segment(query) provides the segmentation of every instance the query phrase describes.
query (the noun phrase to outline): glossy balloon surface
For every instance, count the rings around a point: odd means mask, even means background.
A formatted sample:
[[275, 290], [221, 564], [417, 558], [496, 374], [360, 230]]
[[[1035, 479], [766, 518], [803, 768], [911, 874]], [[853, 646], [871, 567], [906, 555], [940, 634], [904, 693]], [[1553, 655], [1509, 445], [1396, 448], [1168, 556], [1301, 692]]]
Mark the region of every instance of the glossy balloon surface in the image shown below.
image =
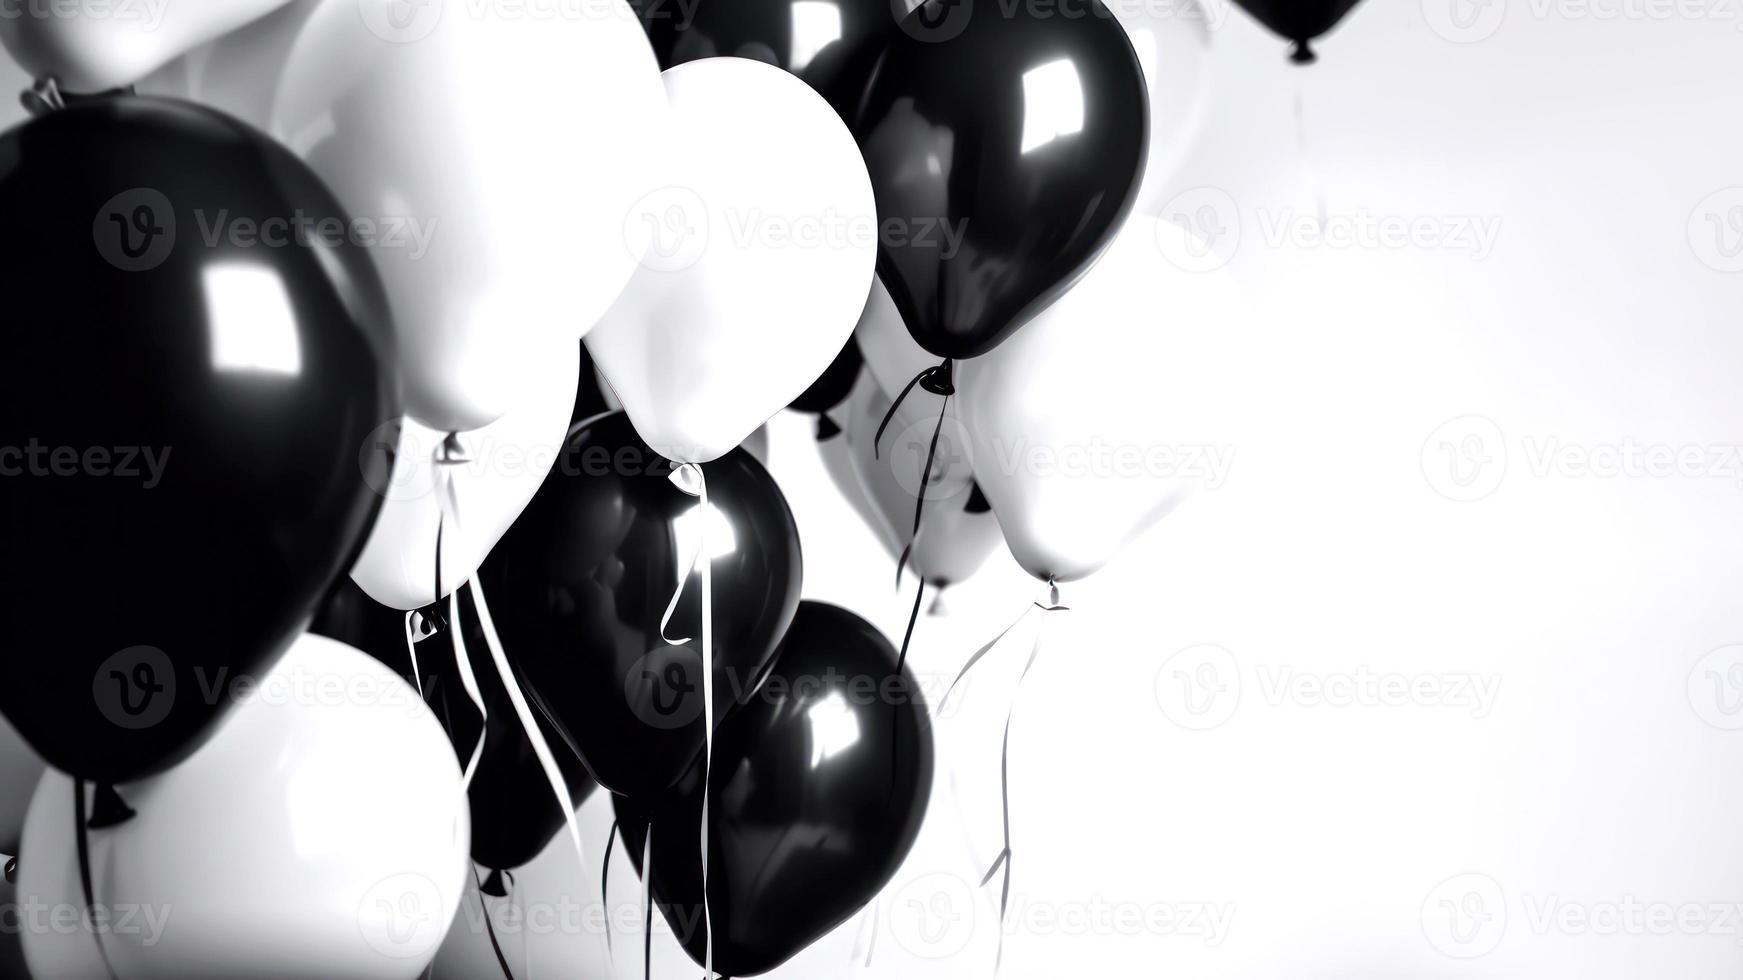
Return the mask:
[[[704, 708], [700, 653], [700, 577], [690, 567], [704, 540], [712, 559], [716, 723], [757, 689], [798, 605], [802, 571], [797, 529], [784, 499], [764, 468], [742, 449], [704, 466], [712, 513], [704, 514], [697, 499], [673, 485], [671, 464], [642, 443], [625, 415], [617, 412], [576, 430], [548, 480], [479, 571], [507, 655], [526, 679], [529, 698], [542, 706], [600, 783], [620, 794], [664, 790], [678, 778], [703, 745]], [[681, 583], [684, 595], [662, 637], [662, 618]], [[664, 637], [691, 641], [672, 646]]]
[[270, 12], [292, 0], [178, 0], [172, 3], [142, 4], [18, 4], [0, 18], [0, 42], [11, 57], [37, 77], [53, 76], [70, 92], [96, 92], [132, 84], [172, 59]]
[[10, 284], [3, 334], [9, 372], [0, 396], [0, 530], [8, 551], [0, 582], [12, 628], [1, 662], [0, 709], [38, 753], [61, 770], [104, 782], [138, 778], [173, 766], [206, 739], [227, 705], [201, 694], [218, 676], [265, 673], [307, 622], [316, 603], [355, 552], [379, 502], [359, 453], [373, 429], [400, 414], [393, 390], [378, 374], [377, 348], [389, 333], [384, 299], [367, 255], [346, 244], [270, 247], [254, 236], [279, 221], [339, 219], [343, 212], [314, 176], [288, 152], [241, 123], [189, 103], [119, 96], [52, 113], [0, 136], [0, 261]]
[[1123, 28], [1097, 0], [1088, 0], [1082, 16], [1066, 17], [1033, 5], [928, 0], [903, 21], [882, 58], [855, 116], [854, 129], [873, 179], [880, 219], [904, 234], [882, 234], [878, 270], [906, 324], [923, 347], [938, 357], [970, 358], [990, 351], [1058, 297], [1094, 262], [1134, 202], [1147, 156], [1148, 114], [1144, 74]]
[[843, 118], [848, 118], [888, 34], [896, 29], [909, 4], [902, 0], [832, 0], [826, 4], [810, 0], [632, 0], [663, 70], [695, 60], [716, 57], [736, 57], [766, 62], [798, 75], [828, 100]]
[[[888, 883], [911, 848], [925, 815], [933, 774], [932, 734], [927, 709], [911, 673], [896, 674], [897, 653], [886, 638], [857, 616], [833, 606], [808, 601], [801, 606], [767, 686], [722, 726], [714, 747], [710, 804], [709, 914], [714, 925], [714, 969], [727, 976], [754, 976], [776, 968], [858, 911]], [[664, 916], [693, 959], [703, 962], [708, 936], [702, 913], [699, 846], [702, 772], [700, 761], [672, 793], [660, 799], [617, 799], [616, 806], [627, 849], [638, 865], [649, 824], [654, 832], [652, 893]]]

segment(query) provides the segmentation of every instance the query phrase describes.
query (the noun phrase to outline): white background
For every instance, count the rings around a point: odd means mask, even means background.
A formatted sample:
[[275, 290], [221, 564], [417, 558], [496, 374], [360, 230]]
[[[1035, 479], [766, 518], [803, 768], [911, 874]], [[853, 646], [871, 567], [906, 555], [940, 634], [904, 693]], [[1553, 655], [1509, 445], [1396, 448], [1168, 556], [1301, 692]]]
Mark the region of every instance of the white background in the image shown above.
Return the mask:
[[[1706, 217], [1743, 204], [1743, 12], [1713, 2], [1700, 11], [1617, 1], [1491, 0], [1467, 33], [1447, 29], [1454, 0], [1370, 0], [1319, 47], [1323, 62], [1304, 72], [1239, 11], [1217, 10], [1206, 130], [1176, 183], [1219, 202], [1251, 317], [1199, 366], [1217, 398], [1218, 442], [1237, 454], [1227, 484], [1190, 502], [1097, 579], [1068, 589], [1019, 704], [1012, 744], [1016, 916], [1007, 943], [1003, 977], [1384, 978], [1736, 978], [1743, 968], [1743, 718], [1739, 713], [1743, 630], [1743, 468], [1726, 452], [1743, 441], [1743, 274], [1730, 272]], [[978, 670], [959, 711], [941, 721], [938, 787], [920, 844], [883, 900], [872, 966], [861, 967], [870, 920], [856, 920], [790, 963], [781, 978], [979, 978], [993, 975], [996, 887], [977, 884], [998, 847], [997, 736], [1030, 635], [1021, 630]], [[826, 480], [801, 417], [775, 424], [773, 468], [797, 513], [806, 548], [806, 595], [857, 609], [898, 638], [912, 594], [893, 591], [888, 559]], [[912, 662], [936, 685], [1039, 594], [1004, 555], [920, 627]], [[1280, 214], [1312, 215], [1321, 195], [1330, 216], [1425, 221], [1452, 236], [1455, 216], [1501, 222], [1492, 252], [1480, 258], [1460, 245], [1316, 247], [1267, 240]], [[621, 933], [612, 969], [596, 936], [534, 936], [536, 975], [639, 977], [639, 938]], [[578, 871], [563, 839], [517, 883], [522, 901], [597, 900], [597, 868]], [[1608, 472], [1606, 449], [1631, 446], [1706, 460], [1690, 476]], [[1315, 698], [1314, 687], [1364, 675], [1410, 686], [1412, 698]], [[610, 896], [632, 920], [636, 886], [619, 851]], [[699, 972], [663, 938], [654, 972], [675, 979]], [[584, 810], [589, 842], [603, 841], [610, 809], [597, 797]], [[1466, 703], [1458, 686], [1473, 677], [1498, 693], [1488, 710]], [[1166, 297], [1151, 350], [1108, 355], [1169, 357]], [[1305, 109], [1307, 153], [1297, 139], [1296, 95]]]

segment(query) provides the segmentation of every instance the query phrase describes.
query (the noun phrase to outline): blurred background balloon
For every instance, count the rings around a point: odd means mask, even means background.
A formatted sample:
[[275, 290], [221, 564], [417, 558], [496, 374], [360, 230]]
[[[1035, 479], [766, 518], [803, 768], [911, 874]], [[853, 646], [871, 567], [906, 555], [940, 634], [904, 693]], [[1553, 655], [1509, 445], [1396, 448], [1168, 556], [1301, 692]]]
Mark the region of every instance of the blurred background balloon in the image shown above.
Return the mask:
[[732, 449], [816, 382], [847, 343], [874, 273], [878, 221], [869, 178], [851, 134], [818, 95], [785, 71], [741, 58], [715, 58], [679, 65], [663, 75], [672, 110], [660, 170], [667, 187], [644, 201], [637, 228], [648, 251], [621, 298], [587, 339], [590, 351], [644, 440], [669, 458], [683, 462], [708, 462]]
[[16, 856], [19, 852], [19, 840], [30, 797], [29, 788], [34, 786], [46, 765], [9, 723], [0, 717], [0, 854]]
[[[238, 705], [213, 739], [174, 771], [123, 787], [139, 814], [121, 827], [88, 831], [91, 902], [116, 912], [103, 929], [26, 929], [23, 944], [32, 974], [38, 980], [78, 980], [106, 976], [105, 959], [119, 980], [232, 980], [236, 977], [413, 980], [430, 964], [454, 916], [468, 869], [468, 821], [458, 767], [446, 736], [414, 690], [378, 661], [337, 641], [305, 634], [266, 677], [232, 676], [217, 692]], [[84, 908], [73, 780], [51, 771], [36, 788], [25, 830], [18, 891], [49, 907]], [[123, 929], [119, 910], [138, 910]]]
[[90, 93], [131, 85], [178, 56], [266, 14], [291, 0], [178, 0], [172, 3], [105, 4], [87, 9], [85, 5], [22, 4], [0, 19], [0, 43], [23, 68], [36, 77], [53, 76], [67, 92]]
[[1203, 437], [1228, 410], [1226, 390], [1213, 380], [1227, 371], [1208, 352], [1215, 350], [1217, 333], [1241, 327], [1242, 300], [1225, 271], [1186, 272], [1167, 257], [1197, 254], [1189, 234], [1175, 224], [1135, 215], [1107, 254], [1083, 282], [1017, 338], [988, 357], [965, 363], [959, 373], [962, 421], [971, 435], [974, 459], [997, 462], [975, 470], [1016, 560], [1039, 580], [1075, 581], [1095, 572], [1195, 490], [1218, 478], [1229, 449]]
[[[850, 612], [824, 603], [802, 603], [763, 692], [721, 726], [707, 779], [700, 759], [670, 795], [615, 799], [626, 849], [642, 874], [651, 876], [652, 895], [680, 943], [699, 965], [711, 947], [714, 969], [727, 976], [755, 976], [777, 968], [873, 900], [908, 855], [927, 809], [933, 774], [932, 732], [926, 704], [911, 673], [897, 673], [895, 648], [869, 624]], [[704, 785], [709, 811], [707, 910], [705, 917], [700, 848]], [[651, 869], [640, 860], [650, 829], [653, 836]]]
[[583, 335], [615, 300], [640, 258], [624, 243], [625, 219], [648, 190], [652, 151], [666, 114], [658, 67], [634, 13], [620, 0], [598, 0], [589, 16], [538, 17], [495, 4], [447, 14], [435, 3], [407, 11], [399, 0], [321, 0], [297, 33], [275, 99], [272, 130], [308, 161], [356, 219], [373, 221], [379, 240], [372, 252], [384, 276], [403, 335], [400, 366], [409, 414], [440, 432], [475, 429], [496, 419], [513, 403], [528, 359]]
[[1200, 0], [1106, 0], [1108, 7], [1124, 27], [1144, 73], [1149, 100], [1151, 126], [1149, 152], [1137, 206], [1140, 212], [1152, 212], [1178, 192], [1170, 180], [1198, 139], [1210, 102], [1211, 15]]

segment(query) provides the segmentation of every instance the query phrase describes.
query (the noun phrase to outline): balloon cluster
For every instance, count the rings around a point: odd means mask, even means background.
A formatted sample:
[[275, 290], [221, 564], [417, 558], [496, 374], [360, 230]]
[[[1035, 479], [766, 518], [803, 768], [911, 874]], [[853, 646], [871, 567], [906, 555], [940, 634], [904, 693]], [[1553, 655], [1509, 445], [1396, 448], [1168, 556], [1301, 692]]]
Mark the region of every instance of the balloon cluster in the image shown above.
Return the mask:
[[[62, 14], [0, 18], [0, 42], [35, 82], [23, 98], [34, 118], [0, 135], [0, 266], [10, 271], [9, 382], [0, 393], [0, 530], [11, 553], [0, 576], [13, 624], [0, 692], [0, 763], [35, 796], [0, 804], [0, 848], [17, 854], [20, 892], [85, 910], [85, 930], [24, 930], [22, 953], [34, 975], [81, 977], [417, 977], [430, 965], [463, 901], [511, 894], [514, 873], [566, 831], [579, 849], [576, 807], [607, 792], [636, 870], [691, 957], [728, 977], [772, 971], [873, 900], [915, 844], [932, 786], [931, 715], [896, 645], [850, 611], [802, 599], [804, 565], [795, 520], [758, 447], [759, 428], [786, 408], [815, 415], [823, 468], [922, 592], [963, 582], [1003, 547], [1049, 587], [1091, 575], [1191, 490], [1177, 475], [1034, 466], [1025, 448], [1164, 445], [1173, 418], [1125, 347], [1175, 328], [1151, 300], [1168, 288], [1212, 306], [1207, 287], [1159, 264], [1175, 229], [1149, 211], [1200, 114], [1205, 21], [1083, 1], [1063, 6], [921, 0], [597, 0], [582, 15], [530, 16], [518, 5], [406, 5], [398, 0], [232, 0], [169, 5], [160, 24]], [[1301, 45], [1336, 23], [1353, 0], [1313, 12], [1253, 2], [1254, 13]], [[93, 913], [122, 906], [176, 910], [157, 932], [123, 931]]]

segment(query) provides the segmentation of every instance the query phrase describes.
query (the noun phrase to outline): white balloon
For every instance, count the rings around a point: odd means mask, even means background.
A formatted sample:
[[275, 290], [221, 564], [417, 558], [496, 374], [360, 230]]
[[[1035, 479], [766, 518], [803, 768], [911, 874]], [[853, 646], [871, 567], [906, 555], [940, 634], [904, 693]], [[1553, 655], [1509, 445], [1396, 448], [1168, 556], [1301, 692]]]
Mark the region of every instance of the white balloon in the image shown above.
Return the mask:
[[1108, 6], [1126, 31], [1145, 73], [1151, 111], [1150, 146], [1137, 210], [1146, 214], [1169, 199], [1173, 190], [1169, 182], [1197, 139], [1207, 115], [1212, 24], [1206, 6], [1197, 0], [1105, 0]]
[[191, 51], [142, 79], [136, 87], [142, 94], [178, 97], [210, 106], [266, 130], [270, 130], [275, 99], [296, 40], [320, 5], [319, 0], [297, 0]]
[[[566, 344], [530, 360], [522, 367], [516, 401], [500, 419], [478, 430], [460, 435], [461, 462], [438, 463], [445, 435], [408, 418], [402, 421], [398, 441], [367, 447], [365, 452], [395, 448], [389, 484], [376, 488], [384, 498], [381, 510], [350, 576], [377, 601], [396, 609], [413, 610], [435, 602], [437, 534], [440, 527], [443, 596], [465, 583], [529, 503], [560, 456], [566, 440], [580, 376], [578, 349]], [[454, 514], [444, 520], [442, 481], [452, 479]], [[392, 423], [377, 431], [385, 441], [393, 439]]]
[[[897, 411], [874, 454], [875, 435], [891, 405], [891, 398], [875, 383], [866, 385], [850, 403], [845, 423], [848, 463], [868, 506], [860, 509], [893, 558], [912, 545], [907, 566], [929, 584], [941, 586], [965, 582], [982, 567], [1001, 542], [1001, 531], [992, 512], [969, 510], [975, 481], [970, 462], [970, 439], [957, 418], [954, 405], [945, 413], [943, 429], [938, 428], [940, 398], [917, 388]], [[939, 433], [938, 449], [924, 484], [926, 496], [918, 536], [914, 532], [914, 520], [923, 471], [935, 431]]]
[[[883, 391], [892, 398], [896, 397], [922, 372], [939, 366], [944, 360], [926, 351], [914, 340], [881, 279], [875, 279], [855, 333], [855, 339], [870, 371]], [[925, 394], [918, 387], [908, 397]]]
[[399, 358], [408, 413], [442, 432], [480, 428], [505, 412], [521, 382], [518, 369], [530, 354], [583, 336], [616, 298], [638, 263], [623, 237], [623, 218], [644, 194], [666, 107], [655, 58], [634, 11], [622, 0], [593, 0], [538, 15], [524, 4], [406, 4], [401, 0], [322, 0], [295, 38], [277, 94], [271, 130], [307, 160], [353, 218], [354, 237], [370, 239], [401, 337]]
[[8, 14], [0, 19], [0, 42], [18, 63], [35, 77], [54, 76], [64, 91], [90, 93], [132, 84], [184, 53], [284, 5], [290, 0], [177, 0], [160, 2], [60, 3], [40, 1], [9, 6]]
[[237, 977], [345, 980], [414, 980], [431, 963], [454, 917], [469, 868], [469, 809], [452, 745], [420, 697], [391, 671], [353, 647], [305, 634], [251, 694], [226, 686], [220, 695], [242, 699], [214, 737], [183, 764], [162, 775], [119, 788], [138, 816], [114, 828], [89, 831], [94, 904], [113, 912], [89, 925], [66, 930], [64, 914], [84, 906], [75, 846], [73, 781], [56, 771], [44, 776], [31, 803], [17, 885], [20, 898], [61, 917], [61, 928], [26, 928], [24, 951], [35, 980], [85, 980], [106, 975], [96, 940], [121, 980], [232, 980]]
[[45, 763], [4, 718], [0, 716], [0, 787], [5, 787], [0, 792], [0, 854], [15, 855], [19, 853], [19, 842], [30, 797], [26, 789], [36, 784], [46, 767]]
[[1140, 215], [1132, 217], [1102, 260], [1063, 298], [991, 353], [959, 364], [957, 380], [963, 422], [972, 435], [974, 470], [1019, 563], [1034, 577], [1064, 582], [1084, 578], [1106, 564], [1125, 544], [1165, 515], [1203, 481], [1202, 446], [1190, 443], [1219, 411], [1205, 378], [1214, 378], [1215, 364], [1199, 351], [1216, 349], [1204, 340], [1236, 324], [1243, 306], [1226, 272], [1196, 273], [1176, 268], [1165, 255], [1186, 255], [1185, 232], [1176, 225]]
[[9, 129], [28, 120], [29, 116], [25, 110], [19, 96], [31, 87], [32, 81], [25, 72], [8, 58], [0, 57], [0, 130]]
[[852, 136], [826, 102], [803, 82], [778, 68], [741, 58], [715, 58], [680, 65], [664, 73], [673, 118], [665, 155], [672, 165], [665, 187], [642, 201], [625, 229], [646, 247], [642, 264], [621, 297], [586, 343], [646, 443], [679, 462], [708, 462], [732, 449], [811, 385], [834, 360], [853, 329], [874, 273], [878, 223], [870, 179]]

